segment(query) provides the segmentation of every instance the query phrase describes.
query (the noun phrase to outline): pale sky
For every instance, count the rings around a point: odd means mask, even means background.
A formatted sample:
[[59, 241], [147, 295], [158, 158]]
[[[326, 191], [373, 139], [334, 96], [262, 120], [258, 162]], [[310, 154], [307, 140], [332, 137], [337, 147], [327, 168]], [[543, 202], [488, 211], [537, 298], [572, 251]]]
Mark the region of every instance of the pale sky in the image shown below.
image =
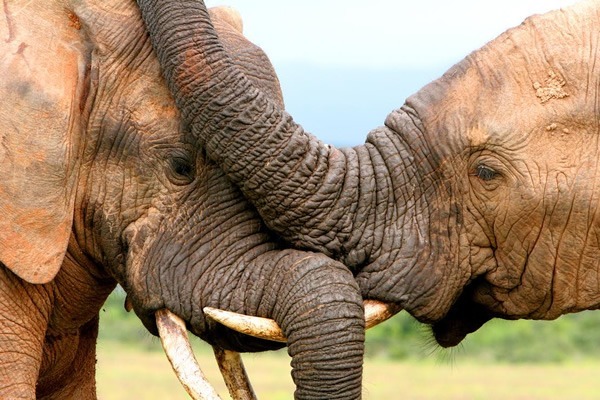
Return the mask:
[[208, 7], [223, 4], [232, 6], [239, 10], [244, 20], [245, 34], [250, 40], [262, 47], [270, 58], [279, 76], [288, 112], [309, 131], [328, 143], [340, 146], [350, 146], [362, 143], [370, 130], [382, 124], [389, 112], [401, 106], [405, 99], [469, 54], [511, 27], [517, 26], [530, 15], [574, 4], [577, 0], [506, 0], [500, 1], [478, 0], [371, 0], [367, 1], [345, 0], [207, 0]]
[[385, 67], [427, 67], [443, 63], [451, 65], [509, 28], [520, 24], [527, 16], [572, 4], [576, 0], [505, 0], [501, 1], [469, 0], [442, 1], [438, 0], [372, 0], [366, 1], [344, 0], [207, 0], [207, 6], [223, 4], [232, 6], [240, 11], [244, 19], [246, 36], [265, 50], [275, 65], [291, 62], [300, 62], [318, 65], [336, 66]]

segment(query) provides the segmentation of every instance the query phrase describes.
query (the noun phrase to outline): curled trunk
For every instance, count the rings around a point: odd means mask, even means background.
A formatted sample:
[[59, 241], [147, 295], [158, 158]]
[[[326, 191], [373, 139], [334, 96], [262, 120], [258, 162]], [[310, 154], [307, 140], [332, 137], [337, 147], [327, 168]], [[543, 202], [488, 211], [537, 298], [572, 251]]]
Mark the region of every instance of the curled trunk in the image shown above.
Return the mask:
[[[217, 162], [257, 208], [268, 225], [287, 240], [301, 247], [313, 249], [340, 260], [352, 268], [362, 265], [380, 249], [385, 221], [399, 218], [393, 199], [393, 183], [378, 145], [370, 143], [351, 149], [337, 149], [322, 142], [306, 132], [283, 110], [243, 75], [232, 63], [214, 31], [203, 3], [196, 1], [140, 1], [140, 6], [168, 83], [195, 142], [205, 146], [208, 155]], [[377, 140], [390, 141], [391, 131], [384, 127], [372, 134]]]
[[362, 364], [364, 353], [364, 315], [361, 296], [352, 275], [344, 266], [321, 255], [288, 250], [272, 250], [260, 255], [251, 261], [231, 266], [231, 273], [235, 276], [242, 273], [243, 281], [231, 288], [226, 283], [222, 288], [208, 282], [230, 282], [231, 278], [221, 269], [205, 272], [204, 278], [198, 281], [198, 291], [194, 291], [191, 297], [196, 300], [205, 297], [198, 292], [211, 286], [212, 295], [190, 310], [177, 303], [170, 303], [165, 306], [189, 321], [190, 329], [211, 344], [224, 349], [240, 352], [280, 348], [281, 344], [240, 334], [208, 319], [200, 313], [203, 305], [222, 307], [239, 313], [271, 318], [278, 323], [287, 339], [288, 353], [292, 359], [292, 375], [296, 388], [295, 397], [299, 399], [357, 399], [361, 397]]
[[362, 364], [364, 353], [364, 315], [361, 298], [356, 284], [351, 273], [342, 265], [318, 254], [308, 254], [295, 251], [284, 251], [285, 258], [280, 259], [275, 275], [285, 274], [270, 281], [279, 285], [278, 295], [272, 315], [273, 319], [278, 322], [288, 340], [288, 353], [292, 358], [292, 375], [297, 386], [295, 397], [299, 399], [361, 399]]
[[[278, 323], [287, 339], [288, 353], [292, 359], [292, 376], [297, 388], [294, 396], [299, 399], [357, 399], [361, 397], [362, 363], [364, 353], [364, 314], [360, 294], [352, 275], [344, 266], [321, 255], [288, 250], [274, 250], [261, 255], [244, 267], [249, 287], [243, 285], [234, 289], [228, 296], [230, 300], [229, 305], [219, 304], [230, 310], [246, 314], [271, 318]], [[255, 350], [265, 346], [278, 347], [282, 345], [238, 334], [214, 322], [208, 320], [208, 332], [203, 333], [201, 337], [222, 348], [237, 351]], [[216, 302], [208, 305], [217, 306]]]
[[[359, 398], [361, 392], [362, 360], [364, 353], [364, 315], [361, 296], [353, 276], [344, 265], [320, 254], [280, 249], [274, 244], [255, 213], [215, 166], [205, 165], [199, 180], [212, 191], [192, 191], [185, 194], [189, 206], [178, 208], [176, 216], [149, 226], [134, 226], [127, 232], [130, 254], [130, 267], [124, 280], [129, 284], [127, 290], [135, 311], [150, 331], [155, 332], [155, 311], [165, 308], [182, 318], [191, 332], [218, 348], [240, 352], [252, 352], [283, 348], [284, 344], [251, 337], [234, 331], [209, 319], [202, 310], [206, 307], [213, 307], [247, 315], [273, 319], [279, 324], [288, 340], [288, 351], [292, 358], [293, 378], [297, 387], [296, 398]], [[182, 229], [187, 223], [191, 230]]]

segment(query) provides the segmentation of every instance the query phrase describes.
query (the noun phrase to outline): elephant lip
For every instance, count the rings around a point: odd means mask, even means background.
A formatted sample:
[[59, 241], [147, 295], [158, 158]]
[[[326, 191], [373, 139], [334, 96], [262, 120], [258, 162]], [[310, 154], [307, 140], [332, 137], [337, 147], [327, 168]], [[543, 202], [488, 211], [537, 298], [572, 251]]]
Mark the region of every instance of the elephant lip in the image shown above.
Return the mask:
[[432, 324], [432, 329], [436, 342], [444, 348], [453, 347], [459, 344], [467, 335], [476, 331], [483, 325], [494, 317], [492, 313], [483, 306], [472, 301], [471, 298], [471, 291], [467, 289], [459, 298], [444, 317]]

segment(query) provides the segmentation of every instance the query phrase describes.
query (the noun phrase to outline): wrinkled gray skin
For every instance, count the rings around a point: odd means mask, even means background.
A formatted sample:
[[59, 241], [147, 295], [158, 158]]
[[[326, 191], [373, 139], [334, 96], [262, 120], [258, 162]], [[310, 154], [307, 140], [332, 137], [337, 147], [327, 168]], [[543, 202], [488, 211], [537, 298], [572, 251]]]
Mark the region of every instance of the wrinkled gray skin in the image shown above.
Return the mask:
[[[100, 307], [117, 282], [124, 287], [136, 312], [151, 332], [156, 333], [154, 312], [165, 307], [184, 319], [192, 332], [213, 344], [236, 351], [255, 351], [278, 348], [283, 345], [242, 336], [205, 319], [201, 308], [208, 306], [275, 319], [286, 333], [299, 398], [359, 398], [364, 336], [362, 300], [355, 281], [345, 266], [320, 254], [284, 249], [264, 226], [256, 212], [181, 126], [179, 114], [164, 81], [136, 4], [128, 0], [105, 0], [96, 2], [10, 1], [3, 5], [0, 29], [0, 119], [2, 123], [0, 154], [0, 354], [0, 399], [62, 398], [95, 399], [95, 345]], [[266, 57], [228, 24], [215, 19], [222, 41], [236, 63], [275, 104], [282, 105], [278, 82]]]
[[[589, 1], [573, 7], [531, 18], [472, 54], [387, 116], [384, 126], [371, 130], [364, 145], [341, 150], [325, 144], [308, 134], [283, 110], [260, 93], [226, 58], [202, 5], [195, 1], [139, 1], [169, 84], [188, 126], [207, 151], [258, 210], [268, 226], [295, 246], [319, 251], [346, 264], [356, 277], [363, 297], [398, 304], [422, 321], [431, 324], [437, 340], [442, 346], [453, 346], [492, 317], [552, 319], [565, 313], [597, 308], [600, 304], [599, 197], [599, 85], [600, 1]], [[176, 27], [187, 33], [177, 37], [167, 35]], [[178, 6], [189, 11], [176, 19]]]

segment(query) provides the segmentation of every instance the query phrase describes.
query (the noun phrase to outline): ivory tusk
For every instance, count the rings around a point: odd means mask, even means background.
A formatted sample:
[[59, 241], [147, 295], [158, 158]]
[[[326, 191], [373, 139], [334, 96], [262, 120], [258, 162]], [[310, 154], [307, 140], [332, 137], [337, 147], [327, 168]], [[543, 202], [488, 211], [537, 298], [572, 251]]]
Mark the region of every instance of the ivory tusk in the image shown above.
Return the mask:
[[131, 301], [131, 300], [128, 295], [127, 295], [124, 302], [124, 307], [126, 311], [127, 312], [131, 312], [131, 311], [133, 308], [133, 304]]
[[[213, 320], [241, 333], [262, 339], [285, 343], [287, 340], [282, 330], [274, 320], [266, 318], [249, 316], [232, 312], [209, 307], [204, 307], [204, 313]], [[383, 322], [403, 309], [399, 306], [394, 304], [381, 302], [374, 300], [364, 300], [365, 316], [365, 329], [369, 329]]]
[[374, 300], [365, 300], [363, 304], [365, 311], [365, 330], [369, 329], [385, 321], [393, 316], [402, 310], [400, 306], [390, 303], [385, 303], [380, 301]]
[[155, 316], [157, 325], [163, 348], [179, 380], [192, 399], [197, 400], [220, 400], [219, 396], [215, 390], [206, 379], [199, 366], [191, 348], [185, 325], [182, 319], [165, 308], [156, 312]]
[[281, 329], [274, 320], [266, 318], [249, 316], [232, 312], [209, 307], [205, 307], [203, 310], [205, 314], [215, 321], [220, 323], [225, 326], [242, 333], [262, 339], [285, 343], [287, 340]]
[[220, 370], [232, 399], [241, 400], [256, 400], [256, 396], [252, 388], [242, 361], [240, 354], [234, 351], [226, 350], [216, 346], [213, 346], [213, 350]]

